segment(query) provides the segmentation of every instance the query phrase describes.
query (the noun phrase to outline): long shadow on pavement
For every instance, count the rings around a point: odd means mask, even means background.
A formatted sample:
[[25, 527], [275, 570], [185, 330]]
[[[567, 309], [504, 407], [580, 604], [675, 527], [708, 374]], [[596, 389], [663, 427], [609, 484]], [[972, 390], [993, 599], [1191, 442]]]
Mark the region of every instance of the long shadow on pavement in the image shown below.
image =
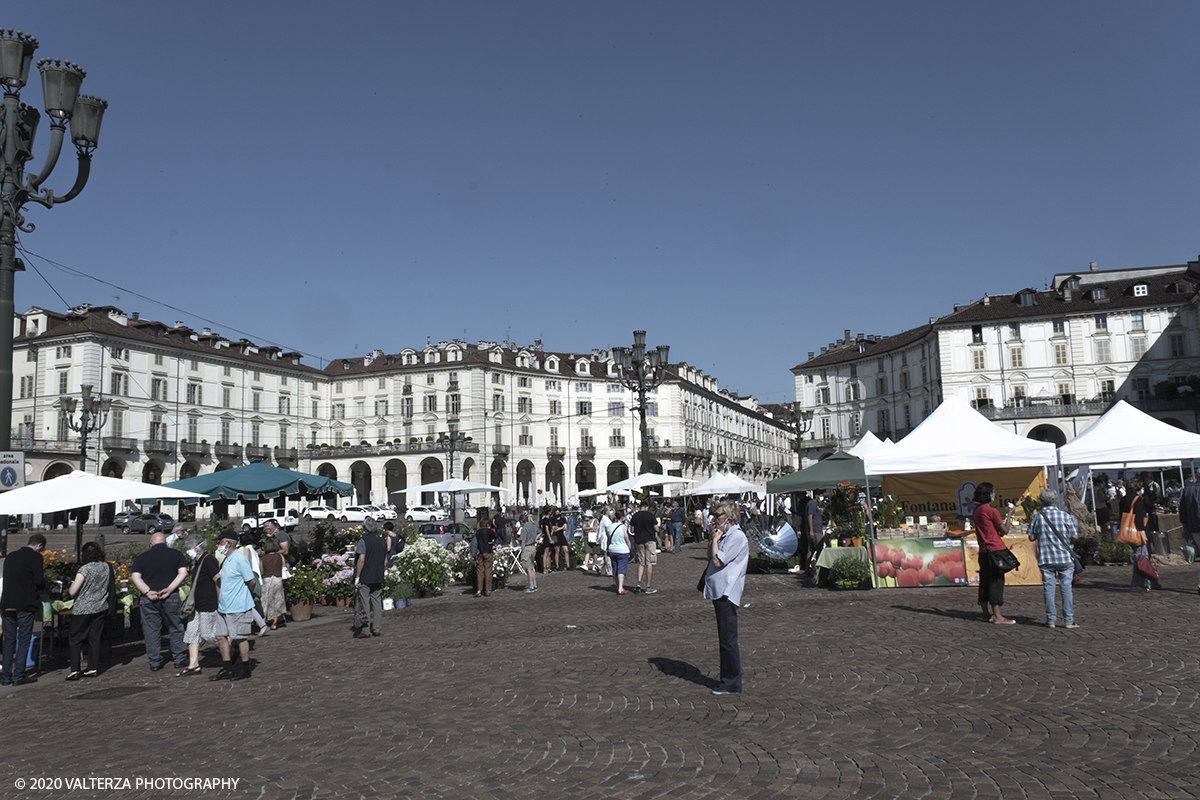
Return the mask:
[[685, 661], [661, 657], [653, 657], [648, 659], [649, 663], [665, 675], [680, 678], [710, 689], [718, 686], [720, 682], [707, 677], [697, 667]]

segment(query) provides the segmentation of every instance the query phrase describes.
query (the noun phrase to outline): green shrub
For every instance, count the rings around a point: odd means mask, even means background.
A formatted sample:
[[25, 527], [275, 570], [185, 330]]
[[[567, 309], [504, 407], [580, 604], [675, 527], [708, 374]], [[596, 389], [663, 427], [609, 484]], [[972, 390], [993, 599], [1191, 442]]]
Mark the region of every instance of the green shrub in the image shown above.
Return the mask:
[[854, 589], [870, 585], [871, 577], [871, 568], [869, 563], [848, 555], [837, 558], [833, 563], [831, 573], [836, 586], [841, 589]]
[[1118, 543], [1112, 538], [1101, 535], [1098, 539], [1098, 552], [1100, 560], [1105, 563], [1125, 564], [1132, 562], [1132, 549], [1128, 544]]

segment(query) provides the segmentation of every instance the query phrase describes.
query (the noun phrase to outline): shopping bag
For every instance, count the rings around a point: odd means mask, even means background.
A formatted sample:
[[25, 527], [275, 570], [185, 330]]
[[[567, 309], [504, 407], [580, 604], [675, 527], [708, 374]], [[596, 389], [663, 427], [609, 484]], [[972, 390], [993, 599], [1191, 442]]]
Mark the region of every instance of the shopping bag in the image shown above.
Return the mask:
[[1146, 545], [1147, 541], [1143, 532], [1137, 529], [1134, 519], [1134, 515], [1132, 511], [1122, 514], [1118, 534], [1116, 538], [1116, 542], [1130, 545], [1132, 547], [1138, 547]]
[[1159, 582], [1159, 574], [1153, 562], [1149, 556], [1140, 555], [1135, 558], [1135, 567], [1138, 573], [1154, 582]]

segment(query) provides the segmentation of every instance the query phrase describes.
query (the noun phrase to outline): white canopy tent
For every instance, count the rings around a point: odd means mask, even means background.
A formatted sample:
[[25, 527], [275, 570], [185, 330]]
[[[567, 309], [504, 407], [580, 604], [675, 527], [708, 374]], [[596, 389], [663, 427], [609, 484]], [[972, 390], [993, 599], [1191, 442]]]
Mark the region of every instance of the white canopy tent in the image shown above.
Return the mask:
[[684, 495], [716, 495], [754, 493], [760, 498], [765, 497], [766, 492], [765, 487], [746, 481], [735, 475], [716, 472], [709, 479], [699, 486], [685, 490]]
[[1054, 444], [1025, 438], [1000, 428], [956, 397], [948, 397], [928, 418], [899, 442], [864, 457], [867, 475], [878, 475], [996, 469], [1053, 465], [1056, 461]]
[[895, 443], [889, 439], [881, 440], [871, 431], [867, 431], [862, 437], [859, 442], [847, 451], [852, 455], [865, 459], [869, 454], [882, 451], [894, 446]]
[[628, 490], [632, 491], [641, 490], [653, 486], [658, 486], [672, 484], [689, 484], [695, 482], [689, 479], [667, 475], [652, 473], [643, 473], [631, 478], [607, 486], [607, 491]]
[[1200, 435], [1180, 429], [1159, 420], [1121, 400], [1083, 433], [1059, 449], [1058, 454], [1062, 464], [1104, 464], [1111, 468], [1122, 468], [1126, 466], [1150, 466], [1161, 463], [1200, 458]]

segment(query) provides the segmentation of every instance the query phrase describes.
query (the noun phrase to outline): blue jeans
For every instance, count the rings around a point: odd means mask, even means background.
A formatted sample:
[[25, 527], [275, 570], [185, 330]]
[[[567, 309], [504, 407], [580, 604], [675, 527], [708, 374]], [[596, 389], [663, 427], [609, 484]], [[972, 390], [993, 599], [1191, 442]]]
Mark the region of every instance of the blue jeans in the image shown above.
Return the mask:
[[24, 612], [6, 609], [3, 613], [3, 645], [2, 668], [0, 675], [4, 683], [12, 683], [24, 677], [32, 636], [33, 625], [36, 612], [28, 611]]
[[674, 552], [678, 553], [681, 551], [683, 522], [670, 522], [674, 543]]
[[178, 592], [173, 592], [168, 598], [161, 600], [150, 600], [143, 596], [140, 601], [142, 628], [149, 662], [152, 667], [158, 667], [162, 662], [161, 645], [162, 627], [165, 622], [169, 633], [172, 658], [176, 666], [186, 666], [189, 660], [187, 648], [184, 642], [185, 625], [181, 619], [181, 603]]
[[1069, 564], [1065, 566], [1049, 565], [1039, 566], [1043, 582], [1045, 606], [1048, 624], [1055, 624], [1057, 615], [1055, 601], [1056, 580], [1061, 590], [1064, 622], [1069, 625], [1074, 623], [1072, 586], [1073, 572], [1073, 565]]

